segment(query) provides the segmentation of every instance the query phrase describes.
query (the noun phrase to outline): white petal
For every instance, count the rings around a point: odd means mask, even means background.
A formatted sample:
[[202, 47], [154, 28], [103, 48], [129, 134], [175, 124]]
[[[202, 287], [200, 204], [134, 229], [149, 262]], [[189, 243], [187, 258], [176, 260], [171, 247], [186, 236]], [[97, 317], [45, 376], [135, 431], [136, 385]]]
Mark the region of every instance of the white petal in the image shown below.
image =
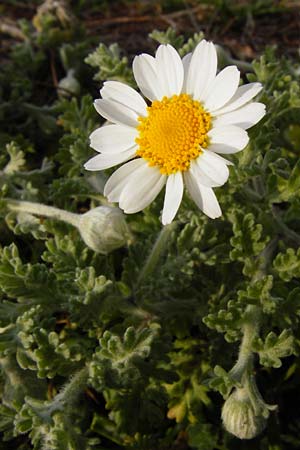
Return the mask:
[[181, 93], [184, 75], [183, 65], [180, 57], [176, 50], [170, 45], [160, 45], [157, 50], [156, 55], [156, 63], [158, 79], [158, 83], [160, 84], [161, 96], [159, 100], [164, 96], [170, 97], [173, 95]]
[[123, 190], [120, 197], [119, 202], [120, 208], [124, 210], [125, 213], [131, 214], [140, 211], [149, 205], [157, 196], [166, 182], [166, 175], [162, 175], [157, 167], [151, 167], [147, 164], [143, 164], [135, 173], [131, 175], [130, 179]]
[[138, 116], [136, 112], [124, 105], [108, 100], [102, 99], [98, 99], [94, 101], [94, 106], [98, 113], [111, 122], [129, 126], [130, 127], [134, 127], [138, 126]]
[[163, 225], [171, 223], [175, 216], [182, 200], [183, 192], [183, 180], [181, 171], [176, 173], [169, 175], [167, 180], [163, 211], [162, 216], [162, 221]]
[[[214, 152], [214, 156], [218, 158], [218, 159], [222, 161], [227, 165], [234, 165], [234, 163], [221, 156], [216, 152], [215, 154]], [[211, 148], [207, 149], [207, 151], [212, 151], [209, 149]]]
[[184, 79], [182, 88], [182, 92], [186, 92], [186, 87], [188, 72], [192, 56], [192, 53], [190, 52], [183, 57], [182, 61], [184, 72]]
[[221, 144], [212, 144], [208, 147], [209, 151], [213, 152], [217, 154], [219, 153], [224, 154], [233, 154], [241, 151], [241, 149], [238, 149], [229, 145]]
[[94, 149], [99, 152], [106, 153], [120, 153], [135, 145], [135, 139], [138, 135], [137, 129], [125, 126], [112, 124], [104, 126], [93, 131], [90, 136], [90, 146]]
[[184, 180], [188, 190], [192, 198], [198, 207], [209, 217], [213, 219], [220, 217], [222, 214], [218, 201], [212, 189], [208, 187], [201, 185], [198, 180], [193, 177], [189, 170], [184, 173]]
[[253, 102], [246, 105], [238, 109], [231, 112], [226, 113], [216, 117], [214, 121], [214, 125], [215, 127], [227, 125], [235, 125], [243, 129], [247, 129], [258, 123], [265, 114], [265, 105], [261, 103]]
[[227, 165], [223, 160], [219, 158], [212, 152], [207, 151], [203, 151], [196, 160], [192, 161], [190, 167], [190, 171], [195, 178], [203, 185], [210, 187], [214, 187], [223, 185], [227, 180], [229, 176], [229, 171]]
[[92, 158], [85, 163], [84, 166], [86, 170], [95, 171], [107, 169], [114, 166], [127, 161], [134, 156], [138, 147], [135, 146], [121, 153], [108, 154], [106, 153], [100, 154]]
[[259, 83], [251, 83], [238, 87], [238, 88], [235, 94], [226, 105], [219, 109], [215, 111], [213, 115], [217, 115], [227, 113], [235, 110], [246, 104], [262, 90], [262, 85]]
[[106, 183], [104, 190], [104, 194], [110, 202], [118, 202], [122, 191], [132, 175], [132, 174], [142, 166], [146, 164], [144, 158], [139, 158], [131, 161], [125, 164], [115, 171], [110, 177]]
[[104, 83], [103, 87], [100, 91], [102, 98], [106, 100], [111, 100], [115, 102], [119, 103], [129, 108], [134, 111], [139, 115], [146, 116], [147, 112], [147, 105], [143, 98], [141, 97], [139, 93], [129, 86], [123, 83], [115, 81], [108, 81]]
[[202, 101], [203, 95], [212, 83], [216, 75], [217, 67], [217, 56], [214, 44], [205, 40], [202, 40], [195, 49], [192, 55], [189, 67], [186, 84], [186, 93], [190, 94], [197, 100]]
[[[236, 126], [232, 125], [227, 125], [229, 126], [224, 126], [212, 128], [208, 133], [210, 140], [211, 145], [209, 146], [209, 150], [217, 152], [216, 147], [213, 147], [213, 144], [220, 144], [225, 145], [225, 151], [220, 151], [220, 153], [234, 153], [241, 150], [245, 148], [248, 143], [249, 139], [248, 135], [246, 131]], [[226, 148], [232, 148], [237, 149], [234, 151], [226, 150]]]
[[215, 78], [208, 89], [207, 94], [203, 99], [205, 108], [209, 111], [213, 111], [221, 107], [227, 103], [231, 99], [235, 93], [238, 87], [240, 77], [240, 73], [236, 66], [228, 66], [221, 71]]
[[141, 54], [143, 55], [136, 56], [133, 61], [133, 73], [136, 81], [141, 91], [145, 96], [152, 101], [161, 97], [162, 94], [160, 90], [160, 87], [157, 82], [157, 64], [155, 58], [147, 54]]

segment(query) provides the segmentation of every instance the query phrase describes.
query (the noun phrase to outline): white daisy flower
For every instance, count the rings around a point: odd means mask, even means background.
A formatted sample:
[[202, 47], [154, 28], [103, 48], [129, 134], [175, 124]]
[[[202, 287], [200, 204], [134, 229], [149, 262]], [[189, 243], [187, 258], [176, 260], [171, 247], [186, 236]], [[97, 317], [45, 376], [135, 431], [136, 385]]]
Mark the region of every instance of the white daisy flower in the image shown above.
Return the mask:
[[171, 45], [159, 45], [155, 57], [145, 54], [136, 56], [133, 62], [133, 71], [136, 82], [144, 96], [150, 101], [148, 106], [142, 96], [129, 86], [116, 81], [106, 81], [100, 92], [102, 97], [94, 102], [97, 112], [112, 124], [94, 130], [90, 137], [90, 146], [100, 153], [85, 164], [87, 170], [97, 171], [125, 163], [113, 173], [105, 185], [104, 194], [112, 202], [118, 202], [120, 207], [126, 213], [135, 213], [144, 209], [154, 200], [166, 184], [162, 220], [164, 225], [172, 222], [179, 208], [183, 195], [184, 185], [199, 208], [208, 216], [214, 219], [222, 214], [219, 204], [212, 188], [222, 186], [228, 179], [229, 171], [227, 166], [231, 163], [219, 155], [239, 152], [247, 145], [249, 138], [246, 129], [256, 124], [265, 114], [265, 107], [262, 103], [250, 102], [262, 88], [261, 83], [252, 83], [239, 87], [240, 73], [236, 66], [228, 66], [217, 74], [217, 55], [213, 43], [202, 40], [191, 54], [186, 55], [182, 60], [176, 50]]

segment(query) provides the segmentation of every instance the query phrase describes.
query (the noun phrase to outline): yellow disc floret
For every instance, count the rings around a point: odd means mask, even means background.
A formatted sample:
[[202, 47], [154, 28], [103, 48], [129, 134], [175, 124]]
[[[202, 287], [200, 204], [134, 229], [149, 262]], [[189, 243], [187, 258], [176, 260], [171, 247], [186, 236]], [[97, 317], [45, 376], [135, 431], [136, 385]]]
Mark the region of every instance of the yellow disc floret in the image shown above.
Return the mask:
[[211, 125], [211, 117], [209, 113], [204, 110], [200, 102], [194, 100], [187, 94], [175, 95], [169, 98], [165, 97], [160, 101], [154, 101], [147, 109], [149, 114], [145, 117], [139, 117], [138, 136], [135, 142], [140, 146], [136, 154], [148, 161], [149, 165], [159, 167], [161, 173], [169, 175], [178, 171], [184, 171], [188, 169], [192, 160], [198, 157], [201, 152], [201, 148], [206, 148], [208, 144], [208, 138], [207, 134]]

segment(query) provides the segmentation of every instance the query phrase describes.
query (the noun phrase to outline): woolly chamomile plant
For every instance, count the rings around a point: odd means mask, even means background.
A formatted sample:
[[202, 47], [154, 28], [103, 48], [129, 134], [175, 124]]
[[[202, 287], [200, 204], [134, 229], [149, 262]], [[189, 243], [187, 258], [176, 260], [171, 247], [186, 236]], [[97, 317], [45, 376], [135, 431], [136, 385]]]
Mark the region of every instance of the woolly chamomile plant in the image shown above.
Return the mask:
[[[125, 163], [110, 176], [104, 188], [104, 193], [110, 202], [117, 202], [127, 215], [141, 211], [154, 201], [162, 189], [166, 185], [161, 221], [164, 226], [170, 224], [176, 215], [182, 200], [185, 184], [190, 195], [199, 208], [212, 220], [223, 214], [212, 188], [221, 186], [228, 180], [231, 162], [219, 155], [238, 153], [247, 146], [249, 139], [246, 130], [259, 122], [265, 115], [265, 105], [252, 99], [263, 89], [259, 82], [240, 85], [240, 72], [235, 65], [227, 66], [217, 74], [217, 50], [213, 43], [202, 39], [192, 52], [188, 53], [181, 59], [177, 51], [170, 45], [159, 45], [155, 57], [143, 53], [133, 59], [133, 74], [138, 87], [150, 104], [146, 103], [142, 96], [131, 87], [118, 81], [105, 81], [100, 93], [102, 98], [95, 100], [94, 105], [98, 113], [110, 123], [97, 129], [90, 135], [90, 146], [100, 153], [85, 164], [86, 170], [97, 171]], [[243, 330], [244, 334], [238, 360], [229, 374], [230, 385], [225, 394], [226, 401], [222, 411], [223, 424], [227, 431], [242, 439], [252, 439], [265, 428], [270, 409], [274, 410], [277, 406], [265, 404], [258, 390], [253, 373], [253, 361], [252, 342], [257, 336], [260, 311], [258, 307], [246, 306]], [[161, 233], [138, 279], [138, 283], [152, 271], [167, 240], [171, 229], [169, 225]], [[272, 254], [268, 246], [262, 256], [264, 267], [268, 266]], [[288, 354], [292, 351], [287, 341], [283, 353]], [[265, 275], [263, 271], [254, 277], [259, 279]]]
[[[151, 449], [234, 450], [242, 445], [244, 450], [299, 449], [299, 374], [300, 262], [300, 178], [299, 145], [300, 102], [299, 67], [290, 59], [279, 57], [269, 48], [252, 64], [231, 59], [230, 54], [218, 46], [219, 71], [214, 44], [205, 41], [199, 32], [186, 41], [171, 29], [150, 34], [160, 44], [155, 57], [143, 54], [134, 58], [133, 73], [118, 44], [100, 45], [84, 60], [96, 69], [95, 80], [105, 82], [96, 107], [109, 123], [99, 128], [99, 117], [92, 105], [90, 72], [83, 59], [89, 51], [90, 40], [77, 33], [57, 33], [52, 20], [45, 18], [46, 32], [42, 36], [26, 31], [31, 38], [19, 44], [0, 77], [1, 117], [5, 124], [5, 133], [0, 132], [1, 142], [7, 143], [0, 157], [0, 207], [1, 221], [0, 274], [0, 417], [1, 449], [28, 450], [147, 450]], [[49, 92], [47, 83], [52, 83], [49, 67], [72, 71], [81, 89]], [[68, 53], [68, 65], [60, 64], [62, 48]], [[105, 197], [121, 206], [109, 205]], [[69, 37], [77, 42], [64, 42]]]

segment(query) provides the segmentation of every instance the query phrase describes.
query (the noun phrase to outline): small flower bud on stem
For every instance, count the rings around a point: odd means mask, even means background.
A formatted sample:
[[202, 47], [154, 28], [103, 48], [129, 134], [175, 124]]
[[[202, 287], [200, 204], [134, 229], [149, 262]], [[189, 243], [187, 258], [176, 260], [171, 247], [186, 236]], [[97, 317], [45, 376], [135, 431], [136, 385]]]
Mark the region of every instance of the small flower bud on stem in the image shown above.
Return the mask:
[[236, 388], [230, 395], [224, 403], [222, 411], [222, 418], [224, 426], [226, 430], [240, 439], [251, 439], [257, 436], [266, 426], [267, 419], [261, 415], [256, 415], [255, 410], [248, 394], [247, 388]]
[[70, 224], [76, 227], [86, 245], [94, 251], [102, 254], [106, 254], [117, 248], [124, 246], [132, 237], [129, 229], [126, 223], [124, 215], [120, 209], [104, 206], [97, 207], [83, 214], [76, 214], [50, 206], [36, 203], [11, 199], [6, 199], [7, 206], [10, 210], [20, 212], [26, 212], [32, 214], [60, 220]]
[[69, 69], [66, 76], [60, 80], [57, 87], [58, 95], [60, 97], [66, 97], [66, 98], [79, 95], [80, 91], [80, 84], [75, 76], [75, 72], [74, 69]]
[[[254, 339], [258, 336], [262, 318], [262, 311], [259, 305], [248, 305], [246, 309], [242, 328], [243, 336], [239, 351], [238, 359], [236, 363], [229, 373], [230, 377], [238, 384], [228, 396], [222, 408], [222, 418], [225, 429], [240, 439], [253, 439], [265, 428], [270, 411], [276, 409], [276, 405], [269, 405], [265, 403], [257, 387], [253, 373], [254, 369], [252, 344]], [[252, 282], [256, 281], [265, 275], [267, 266], [270, 261], [277, 242], [274, 240], [265, 248], [260, 256], [262, 258], [262, 262], [253, 278]]]

